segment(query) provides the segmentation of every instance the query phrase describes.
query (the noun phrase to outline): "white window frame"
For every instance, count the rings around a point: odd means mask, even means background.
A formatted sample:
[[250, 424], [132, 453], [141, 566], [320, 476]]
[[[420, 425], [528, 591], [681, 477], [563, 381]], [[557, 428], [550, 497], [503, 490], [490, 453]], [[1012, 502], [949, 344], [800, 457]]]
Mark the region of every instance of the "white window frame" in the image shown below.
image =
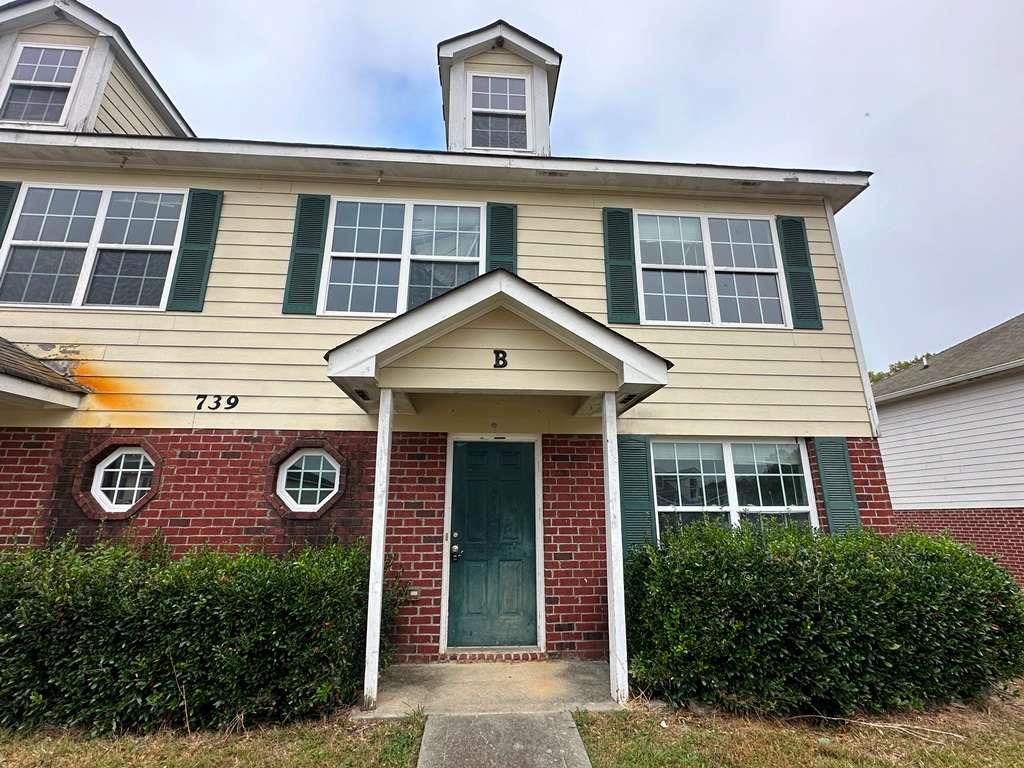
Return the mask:
[[[633, 210], [633, 231], [638, 303], [641, 324], [657, 326], [730, 327], [768, 329], [793, 329], [792, 317], [789, 305], [788, 289], [778, 236], [773, 216], [730, 213], [712, 213], [662, 210]], [[703, 272], [707, 285], [710, 321], [675, 321], [647, 319], [643, 286], [643, 272], [644, 268], [660, 270]], [[731, 322], [722, 322], [718, 298], [716, 272], [727, 274], [745, 273], [756, 274], [771, 274], [777, 277], [783, 320], [782, 324]], [[700, 222], [705, 263], [703, 267], [690, 265], [643, 264], [641, 260], [639, 219], [641, 215], [697, 218]], [[769, 226], [776, 265], [775, 269], [752, 267], [714, 267], [709, 222], [710, 218], [739, 219], [765, 221]]]
[[[504, 154], [525, 153], [532, 153], [534, 140], [532, 101], [532, 78], [529, 74], [518, 72], [466, 70], [466, 107], [467, 111], [465, 147], [473, 151]], [[473, 114], [478, 111], [482, 114], [492, 114], [524, 117], [526, 129], [526, 148], [479, 147], [473, 144], [472, 133]], [[525, 92], [526, 106], [525, 110], [510, 110], [474, 108], [472, 102], [472, 80], [473, 76], [514, 79], [523, 80], [525, 84]]]
[[[728, 513], [732, 527], [740, 527], [740, 513], [763, 514], [767, 516], [789, 513], [808, 513], [812, 530], [819, 530], [819, 519], [805, 438], [739, 438], [659, 436], [650, 438], [649, 459], [652, 496], [654, 504], [656, 536], [661, 541], [660, 512], [702, 513]], [[722, 446], [728, 497], [730, 504], [722, 506], [705, 506], [659, 505], [657, 501], [656, 478], [654, 462], [654, 447], [655, 443], [713, 443]], [[795, 444], [799, 447], [808, 506], [778, 506], [756, 507], [738, 504], [738, 496], [732, 450], [734, 444]]]
[[[67, 88], [68, 92], [59, 122], [20, 120], [0, 120], [0, 126], [21, 126], [25, 125], [61, 127], [66, 125], [69, 112], [80, 82], [90, 48], [85, 46], [66, 44], [55, 44], [28, 42], [19, 42], [16, 47], [13, 55], [4, 73], [0, 94], [0, 110], [5, 103], [12, 85], [21, 85], [33, 87], [56, 88]], [[81, 55], [74, 78], [70, 84], [14, 80], [14, 74], [23, 50], [28, 47], [37, 48], [46, 48], [81, 51]]]
[[[166, 310], [183, 233], [183, 224], [188, 204], [188, 189], [159, 188], [52, 183], [44, 181], [33, 182], [23, 181], [8, 226], [8, 230], [0, 247], [0, 280], [4, 273], [13, 247], [43, 248], [57, 248], [86, 251], [74, 296], [69, 304], [18, 302], [0, 302], [0, 307], [31, 309], [84, 309], [103, 312], [116, 311], [158, 312]], [[83, 303], [99, 250], [147, 251], [166, 251], [170, 247], [170, 260], [159, 306], [90, 305]], [[27, 193], [30, 188], [55, 189], [68, 189], [100, 192], [100, 201], [89, 243], [61, 243], [46, 241], [15, 240], [14, 236]], [[174, 241], [171, 246], [116, 244], [101, 245], [100, 237], [111, 197], [114, 192], [178, 194], [183, 197]]]
[[154, 474], [156, 469], [156, 461], [140, 446], [124, 446], [115, 450], [96, 465], [90, 491], [93, 498], [103, 510], [109, 513], [123, 513], [131, 509], [155, 487], [154, 485], [137, 499], [130, 504], [116, 504], [101, 491], [103, 473], [114, 461], [127, 454], [140, 453], [153, 465]]
[[[299, 449], [288, 456], [278, 467], [276, 483], [276, 492], [279, 499], [293, 512], [318, 512], [338, 496], [341, 489], [341, 468], [339, 462], [325, 450], [316, 447]], [[332, 492], [317, 504], [300, 504], [285, 490], [287, 472], [290, 466], [300, 459], [309, 455], [319, 456], [326, 460], [335, 470], [335, 486]]]
[[[477, 277], [485, 272], [486, 260], [487, 204], [483, 202], [451, 201], [444, 200], [371, 198], [355, 196], [333, 195], [331, 199], [321, 271], [317, 310], [318, 315], [370, 318], [390, 318], [407, 312], [411, 265], [413, 261], [460, 263], [478, 263]], [[327, 309], [330, 269], [333, 258], [400, 260], [397, 307], [394, 313], [340, 311]], [[337, 207], [340, 202], [383, 204], [400, 204], [405, 205], [401, 254], [381, 254], [334, 252], [332, 246]], [[417, 205], [464, 207], [478, 208], [480, 212], [480, 239], [477, 257], [457, 257], [418, 255], [412, 254], [413, 208]]]

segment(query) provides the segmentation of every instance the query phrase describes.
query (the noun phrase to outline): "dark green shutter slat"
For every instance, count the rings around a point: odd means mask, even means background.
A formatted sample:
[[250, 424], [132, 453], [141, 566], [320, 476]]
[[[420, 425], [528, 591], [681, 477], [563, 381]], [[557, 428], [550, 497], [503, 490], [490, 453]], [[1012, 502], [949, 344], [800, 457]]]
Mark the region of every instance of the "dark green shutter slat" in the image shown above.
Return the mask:
[[516, 274], [517, 266], [517, 206], [512, 204], [496, 203], [487, 203], [487, 271], [501, 268]]
[[814, 445], [827, 515], [829, 534], [838, 534], [860, 528], [861, 524], [858, 504], [854, 484], [846, 439], [839, 437], [815, 438]]
[[820, 330], [823, 326], [806, 231], [805, 220], [801, 217], [787, 217], [779, 216], [776, 221], [786, 278], [794, 328]]
[[167, 308], [171, 310], [201, 312], [203, 308], [216, 239], [223, 196], [223, 192], [203, 189], [189, 189], [184, 226]]
[[297, 197], [293, 241], [283, 304], [283, 314], [316, 314], [330, 200], [328, 196], [302, 194]]
[[649, 438], [629, 435], [618, 437], [620, 490], [623, 546], [624, 554], [631, 548], [655, 542], [654, 504], [651, 473], [650, 444]]
[[20, 189], [20, 183], [16, 182], [0, 182], [0, 242], [2, 242], [7, 230]]
[[605, 208], [603, 212], [607, 303], [608, 322], [638, 324], [640, 320], [636, 278], [633, 233], [633, 213], [631, 209], [615, 208]]

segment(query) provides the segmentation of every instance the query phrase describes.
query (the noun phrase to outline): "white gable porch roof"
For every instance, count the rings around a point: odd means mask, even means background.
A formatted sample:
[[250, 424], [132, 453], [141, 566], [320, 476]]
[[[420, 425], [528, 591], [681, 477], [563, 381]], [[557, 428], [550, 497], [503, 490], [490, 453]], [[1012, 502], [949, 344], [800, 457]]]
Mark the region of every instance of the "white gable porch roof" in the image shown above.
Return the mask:
[[[502, 269], [487, 273], [412, 310], [371, 329], [327, 352], [328, 375], [352, 400], [368, 413], [376, 413], [379, 406], [380, 375], [383, 368], [393, 361], [497, 308], [504, 308], [597, 362], [615, 375], [617, 409], [620, 414], [667, 384], [670, 362], [518, 276]], [[600, 412], [601, 392], [578, 392], [585, 397], [577, 415], [595, 415]], [[519, 386], [513, 391], [525, 394], [546, 394], [559, 393], [545, 377], [539, 376], [529, 390]], [[465, 385], [454, 370], [444, 388], [433, 390], [453, 393], [482, 391]], [[413, 407], [406, 397], [396, 401], [396, 409], [409, 410]]]

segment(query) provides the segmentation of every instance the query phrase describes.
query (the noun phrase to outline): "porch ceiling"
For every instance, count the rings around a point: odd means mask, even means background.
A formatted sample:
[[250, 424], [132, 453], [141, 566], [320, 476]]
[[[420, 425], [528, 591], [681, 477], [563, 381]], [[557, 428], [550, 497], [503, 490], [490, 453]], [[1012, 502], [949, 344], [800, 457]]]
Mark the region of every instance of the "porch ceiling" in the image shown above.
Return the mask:
[[380, 390], [385, 387], [394, 390], [396, 413], [415, 412], [414, 393], [468, 393], [579, 396], [578, 415], [593, 416], [600, 412], [601, 392], [614, 392], [620, 414], [666, 384], [670, 362], [556, 298], [531, 283], [504, 270], [495, 270], [339, 345], [327, 353], [328, 375], [366, 413], [378, 412]]

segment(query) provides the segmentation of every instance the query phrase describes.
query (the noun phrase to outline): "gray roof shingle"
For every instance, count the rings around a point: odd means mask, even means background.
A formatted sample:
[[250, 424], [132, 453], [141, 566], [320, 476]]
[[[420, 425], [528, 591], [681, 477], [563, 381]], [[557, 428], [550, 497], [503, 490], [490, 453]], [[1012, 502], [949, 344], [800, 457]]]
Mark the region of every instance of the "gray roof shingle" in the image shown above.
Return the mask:
[[873, 393], [876, 398], [895, 394], [944, 381], [956, 377], [962, 377], [997, 366], [1024, 360], [1024, 313], [929, 357], [927, 369], [918, 364], [872, 385]]

